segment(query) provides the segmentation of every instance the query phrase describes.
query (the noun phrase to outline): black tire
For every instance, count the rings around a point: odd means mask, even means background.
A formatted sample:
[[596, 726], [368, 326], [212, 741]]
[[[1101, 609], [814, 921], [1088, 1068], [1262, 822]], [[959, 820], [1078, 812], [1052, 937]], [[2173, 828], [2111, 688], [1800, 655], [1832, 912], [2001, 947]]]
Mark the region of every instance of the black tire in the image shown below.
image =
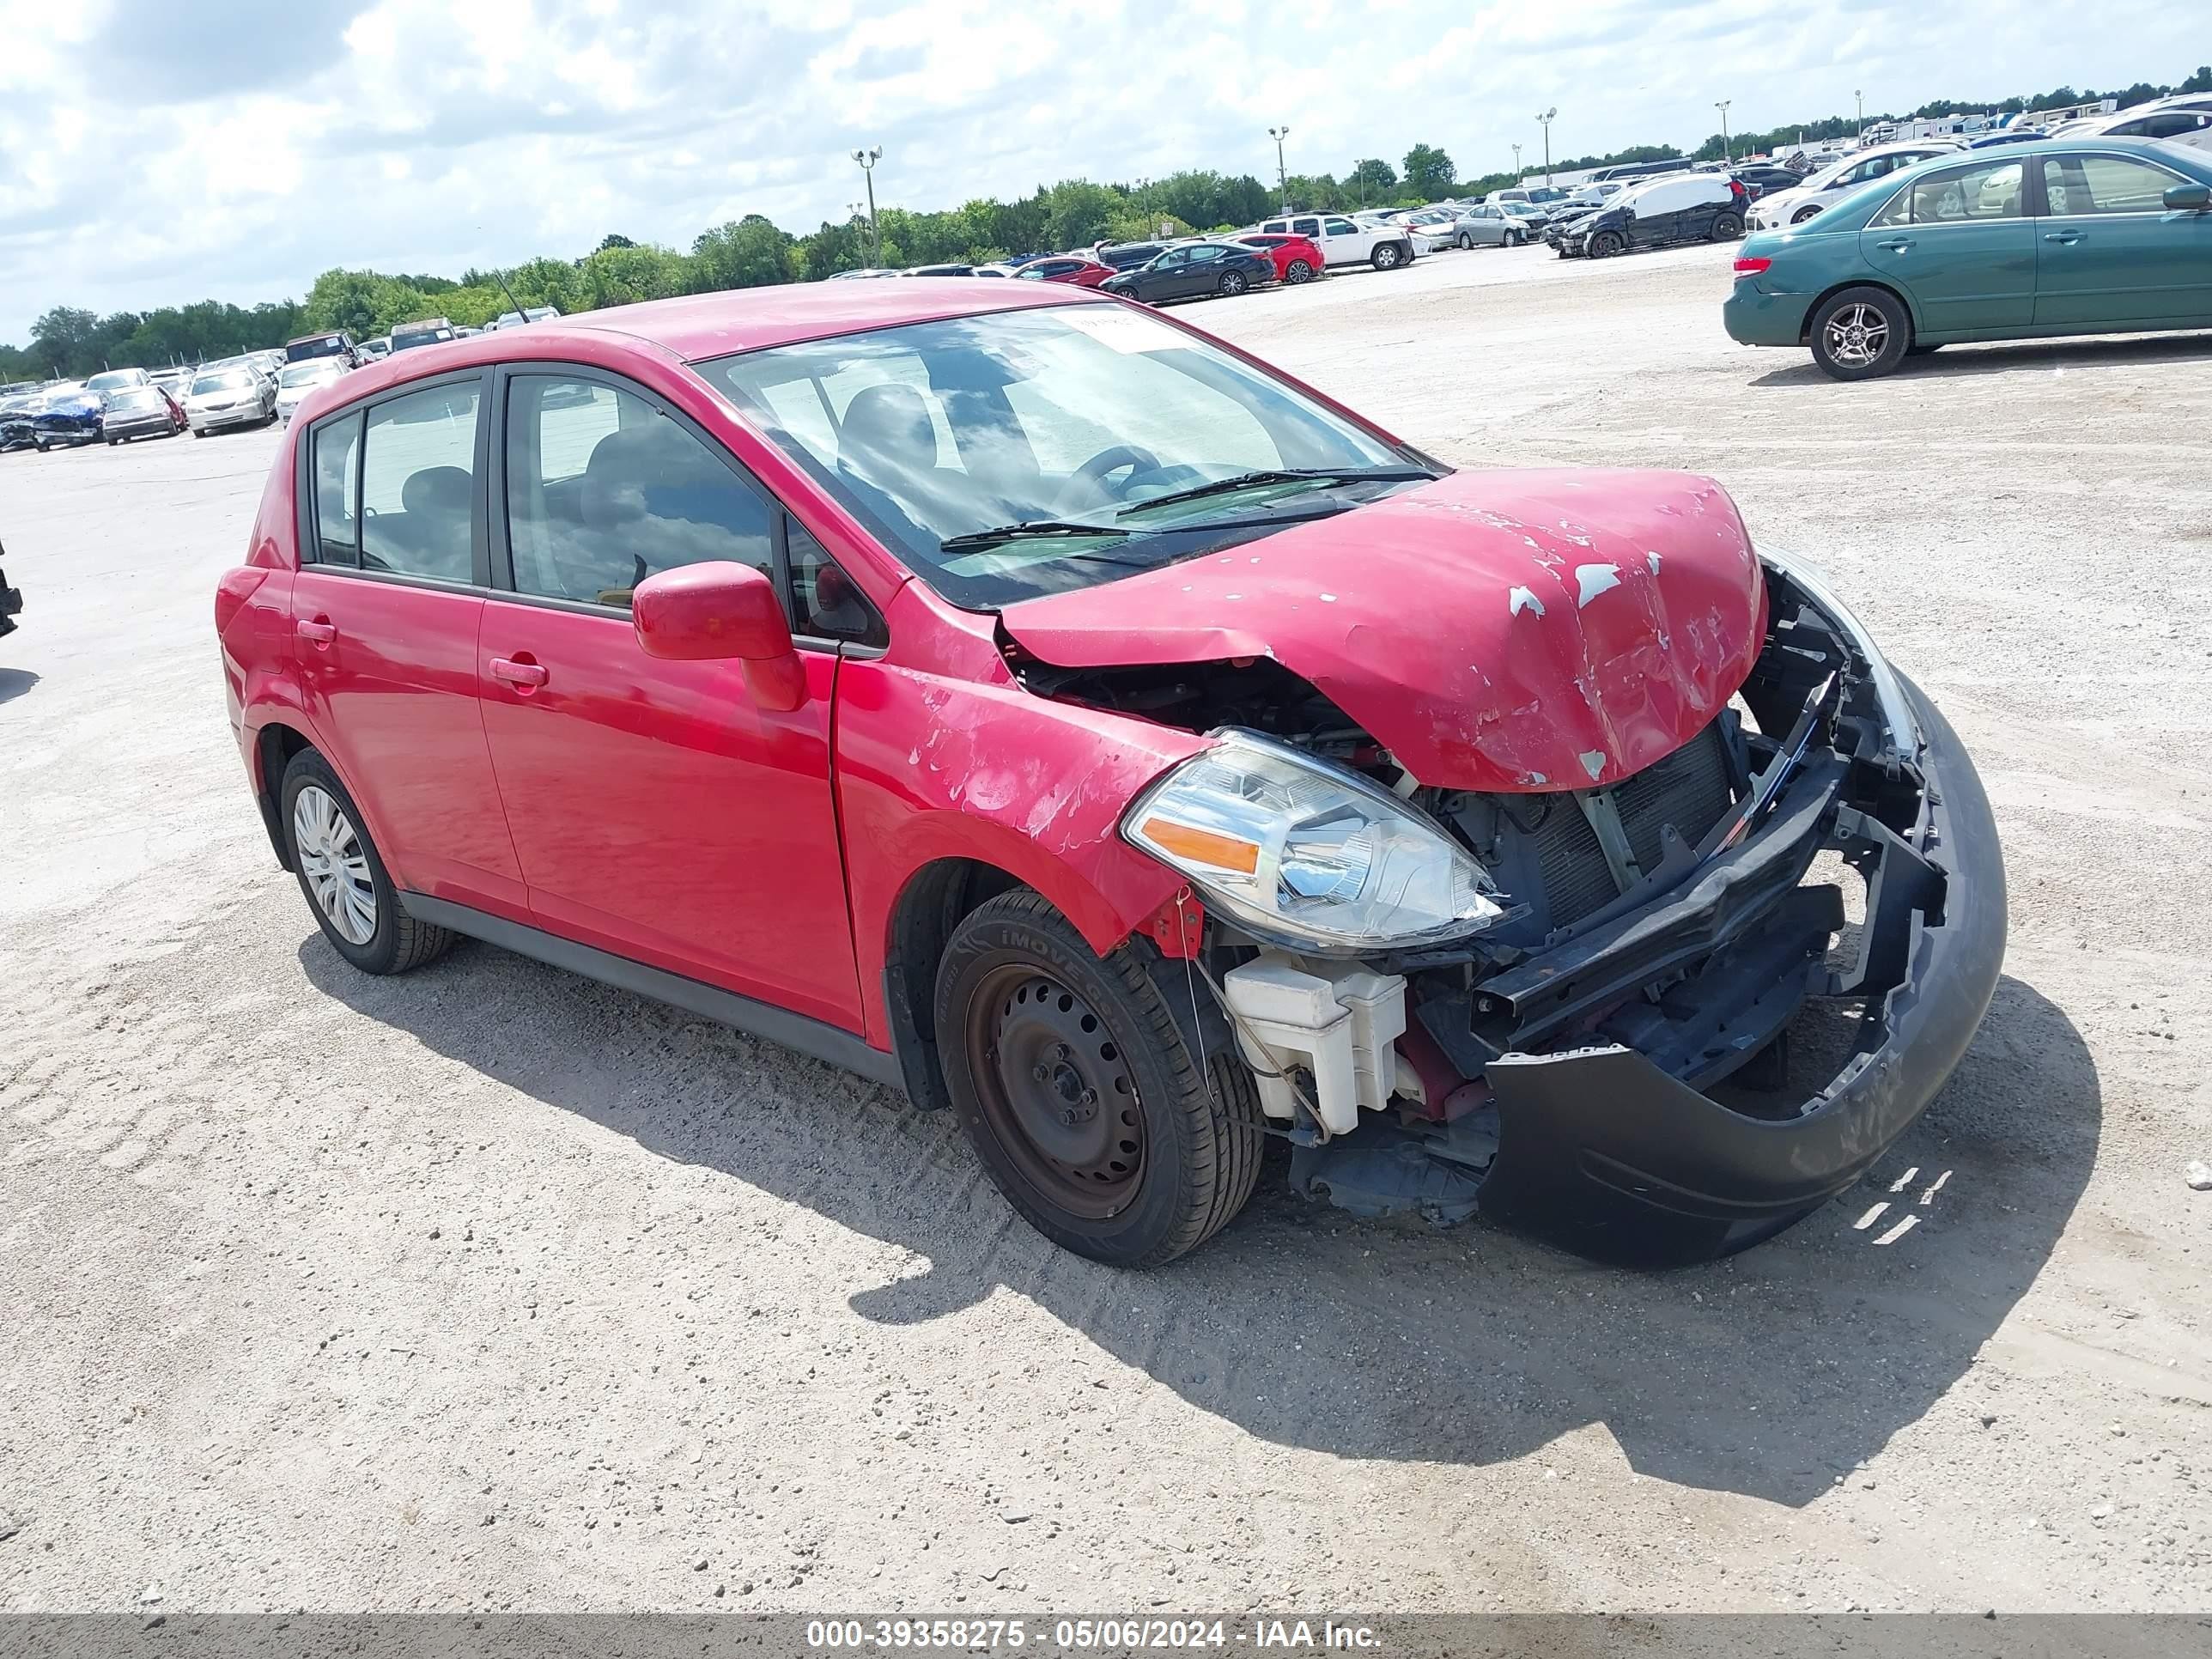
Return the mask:
[[1723, 212], [1716, 216], [1710, 231], [1710, 240], [1716, 241], [1729, 241], [1736, 240], [1743, 234], [1744, 226], [1741, 218], [1732, 212]]
[[206, 430], [203, 428], [191, 428], [192, 435], [197, 439], [204, 439], [207, 434]]
[[1249, 286], [1249, 281], [1241, 272], [1229, 271], [1222, 274], [1217, 284], [1217, 294], [1223, 297], [1231, 297], [1243, 294]]
[[108, 437], [106, 441], [107, 447], [117, 447], [122, 440], [115, 437]]
[[1474, 245], [1471, 233], [1462, 231], [1455, 237], [1455, 245], [1462, 251], [1471, 251]]
[[1510, 246], [1520, 246], [1526, 241], [1525, 234], [1517, 229], [1509, 229], [1504, 235], [1505, 245]]
[[1293, 258], [1285, 268], [1284, 281], [1290, 285], [1302, 285], [1313, 280], [1316, 274], [1311, 263], [1303, 258]]
[[1124, 944], [1101, 957], [1041, 895], [1022, 889], [990, 900], [956, 926], [938, 969], [934, 1015], [948, 1089], [972, 1146], [1007, 1202], [1042, 1235], [1067, 1250], [1117, 1267], [1156, 1267], [1197, 1247], [1234, 1217], [1253, 1192], [1266, 1139], [1252, 1077], [1223, 1042], [1202, 1068], [1170, 1002], [1134, 945]]
[[[326, 939], [349, 963], [365, 972], [380, 975], [404, 973], [435, 959], [449, 950], [458, 936], [448, 930], [418, 920], [406, 913], [359, 811], [328, 763], [313, 749], [305, 749], [295, 754], [285, 769], [278, 795], [280, 815], [301, 890]], [[334, 804], [356, 842], [369, 875], [375, 922], [365, 940], [351, 939], [340, 931], [318, 895], [301, 851], [297, 818], [300, 795], [312, 787]]]
[[1904, 360], [1911, 343], [1910, 315], [1902, 300], [1887, 289], [1863, 285], [1843, 289], [1815, 309], [1808, 337], [1814, 362], [1832, 378], [1851, 382], [1892, 374]]
[[1401, 245], [1394, 241], [1377, 245], [1372, 251], [1370, 258], [1371, 268], [1378, 271], [1384, 271], [1395, 268], [1404, 262], [1404, 254]]
[[1606, 230], [1596, 233], [1589, 239], [1587, 247], [1588, 257], [1597, 258], [1613, 257], [1625, 252], [1626, 246], [1626, 239], [1618, 231]]
[[1790, 222], [1793, 226], [1801, 225], [1818, 215], [1821, 209], [1817, 206], [1808, 205], [1800, 208], [1794, 214]]

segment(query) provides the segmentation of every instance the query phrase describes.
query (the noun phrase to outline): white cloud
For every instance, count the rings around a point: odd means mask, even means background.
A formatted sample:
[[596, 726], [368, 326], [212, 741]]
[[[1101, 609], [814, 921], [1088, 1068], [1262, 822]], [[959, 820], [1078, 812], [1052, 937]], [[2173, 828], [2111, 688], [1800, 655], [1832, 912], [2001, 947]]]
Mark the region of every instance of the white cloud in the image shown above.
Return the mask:
[[1196, 166], [1273, 176], [1268, 125], [1288, 125], [1291, 169], [1343, 173], [1358, 155], [1399, 158], [1416, 141], [1440, 144], [1470, 176], [1542, 155], [1534, 112], [1556, 104], [1553, 153], [1581, 155], [1644, 141], [1695, 145], [1716, 127], [1720, 96], [1737, 131], [1850, 109], [1855, 88], [1876, 108], [2074, 85], [2179, 80], [2205, 55], [2188, 9], [2157, 0], [2050, 0], [2026, 28], [2017, 4], [1964, 0], [1937, 9], [1887, 0], [1793, 10], [1761, 0], [1548, 0], [1547, 4], [1174, 4], [1171, 0], [229, 0], [216, 9], [128, 0], [0, 0], [0, 341], [22, 341], [37, 313], [58, 303], [129, 310], [212, 296], [246, 302], [299, 294], [330, 265], [442, 272], [586, 251], [609, 230], [683, 246], [708, 225], [753, 210], [802, 232], [861, 196], [851, 148], [879, 142], [878, 200], [922, 208], [1019, 193], [1065, 176], [1124, 181]]

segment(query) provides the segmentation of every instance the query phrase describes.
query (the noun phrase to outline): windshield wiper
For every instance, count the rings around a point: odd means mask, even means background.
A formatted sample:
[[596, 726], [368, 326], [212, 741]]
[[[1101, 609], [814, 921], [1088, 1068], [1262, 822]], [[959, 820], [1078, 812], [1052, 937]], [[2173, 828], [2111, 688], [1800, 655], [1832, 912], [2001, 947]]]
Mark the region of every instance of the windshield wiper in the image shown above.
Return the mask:
[[1151, 508], [1273, 483], [1304, 482], [1338, 483], [1431, 481], [1437, 475], [1422, 467], [1396, 466], [1264, 469], [1236, 475], [1143, 500], [1119, 510], [1117, 519]]
[[1115, 526], [1052, 520], [1033, 520], [957, 535], [942, 540], [939, 550], [943, 552], [957, 552], [985, 549], [1017, 540], [1083, 536], [1102, 536], [1125, 540], [1132, 532]]

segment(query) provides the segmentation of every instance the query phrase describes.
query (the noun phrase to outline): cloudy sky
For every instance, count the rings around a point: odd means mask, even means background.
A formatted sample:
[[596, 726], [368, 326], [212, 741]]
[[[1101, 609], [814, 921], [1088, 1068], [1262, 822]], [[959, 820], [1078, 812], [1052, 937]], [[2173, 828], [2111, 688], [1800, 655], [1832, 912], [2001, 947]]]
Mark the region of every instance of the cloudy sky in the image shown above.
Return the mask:
[[880, 199], [927, 209], [1073, 176], [1121, 181], [1192, 166], [1272, 173], [1269, 124], [1288, 123], [1291, 168], [1343, 172], [1357, 155], [1399, 158], [1413, 142], [1439, 143], [1470, 174], [1540, 155], [1534, 111], [1556, 105], [1553, 143], [1563, 155], [1655, 140], [1693, 145], [1717, 126], [1712, 100], [1728, 96], [1736, 131], [1849, 108], [1856, 87], [1872, 106], [1909, 107], [1937, 96], [2181, 79], [2207, 52], [2193, 7], [2160, 0], [1938, 0], [1788, 5], [1771, 0], [1522, 0], [1522, 4], [1058, 0], [0, 0], [0, 339], [21, 343], [34, 316], [56, 303], [111, 311], [214, 297], [245, 303], [302, 294], [318, 270], [338, 264], [433, 273], [587, 251], [609, 230], [684, 247], [703, 227], [756, 210], [796, 231], [842, 215], [860, 192], [852, 147], [881, 143]]

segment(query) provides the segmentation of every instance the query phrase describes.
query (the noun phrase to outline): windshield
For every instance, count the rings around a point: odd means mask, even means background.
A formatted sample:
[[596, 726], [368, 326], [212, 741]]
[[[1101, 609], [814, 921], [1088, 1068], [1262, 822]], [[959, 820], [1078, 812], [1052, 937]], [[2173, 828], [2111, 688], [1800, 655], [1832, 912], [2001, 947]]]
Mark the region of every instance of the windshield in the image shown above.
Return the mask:
[[111, 410], [125, 410], [157, 406], [162, 402], [161, 392], [150, 386], [124, 388], [106, 394], [106, 400]]
[[129, 370], [106, 372], [94, 375], [85, 384], [88, 389], [103, 392], [142, 383], [144, 378], [143, 370], [132, 369]]
[[280, 374], [279, 384], [283, 388], [295, 388], [335, 380], [339, 374], [339, 366], [333, 362], [301, 362], [287, 368]]
[[201, 375], [193, 383], [189, 395], [197, 396], [223, 391], [248, 389], [252, 385], [254, 377], [248, 370], [232, 369], [213, 374]]
[[[702, 365], [779, 446], [940, 592], [957, 604], [981, 609], [1097, 583], [1352, 506], [1431, 473], [1413, 458], [1261, 372], [1156, 318], [1112, 303], [1043, 307], [949, 319], [764, 349]], [[1193, 491], [1251, 474], [1268, 475], [1228, 489]], [[1390, 477], [1348, 480], [1340, 475], [1371, 470]]]

